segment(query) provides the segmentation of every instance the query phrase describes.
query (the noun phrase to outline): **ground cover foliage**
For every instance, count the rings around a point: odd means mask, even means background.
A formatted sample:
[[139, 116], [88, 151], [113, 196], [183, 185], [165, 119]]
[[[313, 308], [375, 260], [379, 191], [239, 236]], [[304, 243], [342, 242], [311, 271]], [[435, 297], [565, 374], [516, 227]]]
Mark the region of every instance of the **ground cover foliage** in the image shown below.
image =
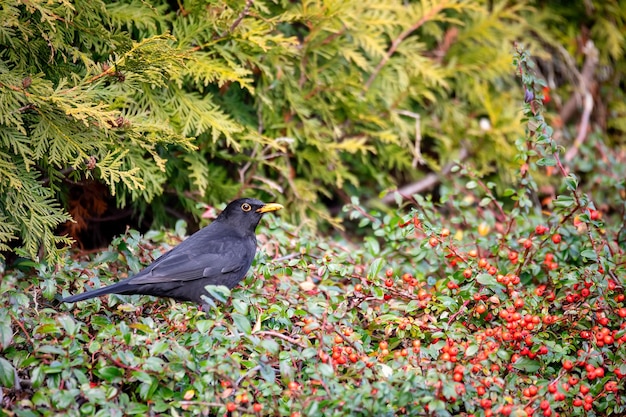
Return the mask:
[[625, 11], [613, 2], [534, 2], [329, 0], [325, 1], [89, 1], [55, 2], [13, 0], [2, 3], [0, 18], [0, 251], [16, 251], [19, 256], [57, 261], [71, 238], [83, 246], [104, 244], [114, 221], [135, 212], [148, 223], [173, 225], [172, 218], [198, 219], [204, 204], [218, 204], [240, 195], [274, 197], [293, 208], [287, 215], [293, 223], [338, 223], [328, 204], [340, 207], [355, 193], [369, 200], [387, 188], [419, 181], [431, 171], [439, 172], [451, 161], [468, 154], [478, 175], [489, 175], [503, 187], [515, 181], [510, 171], [515, 139], [522, 133], [516, 98], [520, 90], [510, 70], [511, 44], [522, 39], [544, 63], [541, 69], [560, 117], [559, 134], [573, 142], [576, 137], [576, 109], [583, 103], [593, 103], [595, 110], [585, 126], [599, 127], [608, 144], [622, 141], [626, 121], [623, 92]]
[[[422, 196], [397, 196], [398, 208], [390, 212], [368, 210], [356, 197], [344, 209], [344, 215], [362, 234], [362, 240], [329, 239], [278, 217], [266, 216], [259, 231], [259, 254], [246, 281], [230, 293], [215, 288], [216, 306], [206, 313], [193, 306], [144, 297], [110, 296], [68, 306], [55, 304], [54, 297], [114, 281], [136, 271], [180, 240], [185, 231], [139, 233], [131, 231], [115, 239], [108, 250], [93, 256], [66, 254], [63, 269], [36, 262], [3, 273], [0, 289], [0, 378], [3, 412], [15, 416], [64, 415], [202, 415], [369, 416], [374, 415], [461, 416], [618, 416], [626, 413], [626, 304], [624, 290], [623, 216], [624, 170], [612, 149], [593, 137], [581, 145], [582, 165], [586, 183], [563, 162], [563, 152], [543, 114], [543, 84], [525, 50], [515, 52], [515, 71], [523, 91], [517, 101], [522, 108], [525, 133], [515, 142], [516, 184], [497, 195], [497, 184], [482, 180], [470, 164], [455, 164], [443, 185], [439, 203]], [[549, 177], [555, 194], [542, 200], [537, 180]]]

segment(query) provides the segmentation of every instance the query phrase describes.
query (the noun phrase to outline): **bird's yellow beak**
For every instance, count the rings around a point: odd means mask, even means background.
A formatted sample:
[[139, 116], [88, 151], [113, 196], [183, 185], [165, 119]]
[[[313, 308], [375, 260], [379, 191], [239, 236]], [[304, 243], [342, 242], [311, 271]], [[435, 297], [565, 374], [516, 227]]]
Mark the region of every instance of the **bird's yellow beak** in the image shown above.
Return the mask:
[[280, 204], [274, 203], [269, 203], [256, 210], [257, 213], [264, 213], [276, 211], [281, 209], [284, 207]]

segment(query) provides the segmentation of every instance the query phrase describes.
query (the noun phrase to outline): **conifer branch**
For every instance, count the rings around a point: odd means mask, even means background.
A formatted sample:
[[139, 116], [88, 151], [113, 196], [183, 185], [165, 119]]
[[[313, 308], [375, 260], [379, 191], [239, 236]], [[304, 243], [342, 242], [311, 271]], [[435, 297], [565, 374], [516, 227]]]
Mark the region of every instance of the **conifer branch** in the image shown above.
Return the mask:
[[441, 4], [435, 6], [414, 24], [399, 34], [392, 42], [390, 47], [385, 55], [378, 64], [365, 83], [362, 95], [365, 95], [373, 82], [379, 73], [403, 41], [409, 36], [423, 25], [429, 21], [442, 10], [444, 9], [445, 5]]

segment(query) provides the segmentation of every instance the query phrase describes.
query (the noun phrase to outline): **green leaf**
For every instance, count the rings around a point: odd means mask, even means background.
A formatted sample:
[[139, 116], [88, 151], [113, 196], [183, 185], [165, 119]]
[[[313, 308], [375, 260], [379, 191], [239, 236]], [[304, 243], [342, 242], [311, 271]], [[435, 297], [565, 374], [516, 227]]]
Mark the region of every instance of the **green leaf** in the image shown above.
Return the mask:
[[368, 277], [373, 278], [377, 276], [379, 276], [378, 275], [382, 269], [385, 263], [384, 259], [380, 258], [375, 258], [370, 264], [368, 268]]
[[40, 334], [44, 335], [49, 334], [59, 334], [61, 333], [59, 328], [56, 324], [52, 323], [46, 323], [48, 324], [43, 324], [36, 328], [35, 331], [36, 334]]
[[465, 352], [465, 356], [468, 357], [472, 357], [477, 353], [479, 349], [479, 345], [477, 344], [470, 344], [466, 350]]
[[0, 356], [0, 386], [8, 388], [12, 388], [15, 384], [15, 378], [16, 372], [14, 368], [11, 363], [4, 358]]
[[538, 166], [555, 166], [556, 164], [556, 159], [553, 157], [546, 157], [540, 159], [536, 162]]
[[492, 289], [504, 289], [505, 287], [501, 284], [497, 282], [495, 277], [489, 274], [485, 273], [481, 273], [476, 276], [476, 281], [482, 285]]
[[218, 301], [222, 303], [226, 303], [228, 299], [231, 295], [231, 291], [228, 287], [221, 285], [207, 285], [205, 288], [211, 297]]
[[238, 299], [232, 299], [232, 304], [236, 311], [239, 313], [243, 315], [247, 315], [248, 311], [248, 303], [247, 303], [242, 300]]
[[527, 358], [519, 358], [513, 365], [514, 368], [521, 370], [528, 373], [533, 373], [539, 370], [541, 366], [540, 362]]
[[567, 188], [571, 191], [575, 191], [578, 187], [578, 181], [575, 175], [570, 173], [567, 177], [564, 178], [564, 181]]
[[62, 316], [57, 317], [57, 319], [61, 325], [62, 325], [65, 331], [68, 335], [75, 335], [77, 330], [79, 327], [74, 319], [70, 316], [66, 315], [62, 315]]
[[458, 308], [458, 302], [454, 299], [450, 297], [441, 295], [443, 296], [438, 296], [438, 299], [443, 305], [444, 306], [449, 309], [454, 309]]
[[279, 353], [280, 349], [280, 346], [275, 340], [268, 338], [262, 340], [260, 344], [263, 348], [264, 349], [271, 354], [275, 354]]
[[585, 258], [589, 259], [593, 259], [593, 260], [597, 259], [597, 253], [592, 249], [589, 249], [582, 251], [580, 255]]
[[105, 366], [100, 368], [95, 371], [99, 378], [111, 383], [116, 383], [121, 382], [123, 377], [124, 373], [120, 368], [113, 366]]
[[231, 316], [238, 330], [245, 334], [250, 334], [252, 328], [250, 322], [247, 317], [241, 314], [237, 313], [232, 313]]
[[323, 377], [327, 377], [328, 378], [333, 376], [334, 374], [334, 370], [332, 366], [328, 364], [324, 363], [322, 363], [317, 366], [317, 369]]
[[556, 208], [557, 207], [566, 208], [571, 207], [575, 205], [575, 201], [573, 197], [564, 195], [559, 195], [553, 202]]
[[[149, 411], [149, 408], [147, 404], [142, 404], [134, 402], [131, 402], [128, 407], [124, 408], [124, 412], [129, 415], [147, 415]], [[144, 399], [150, 399], [152, 395], [147, 395]]]
[[261, 376], [267, 383], [272, 384], [274, 383], [276, 378], [276, 374], [274, 369], [271, 365], [264, 363], [260, 363], [260, 374]]
[[[9, 320], [4, 321], [0, 321], [0, 351], [1, 351], [9, 347], [13, 339], [13, 331]], [[4, 317], [8, 317], [8, 315]]]

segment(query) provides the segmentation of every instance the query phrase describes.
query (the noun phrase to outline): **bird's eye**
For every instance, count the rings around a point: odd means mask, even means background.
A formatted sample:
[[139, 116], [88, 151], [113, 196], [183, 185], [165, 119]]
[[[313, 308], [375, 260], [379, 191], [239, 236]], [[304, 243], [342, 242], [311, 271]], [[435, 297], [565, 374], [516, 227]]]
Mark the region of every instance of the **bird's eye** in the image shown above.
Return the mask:
[[241, 209], [245, 212], [249, 212], [251, 209], [251, 208], [250, 204], [246, 203], [244, 203], [241, 205]]

